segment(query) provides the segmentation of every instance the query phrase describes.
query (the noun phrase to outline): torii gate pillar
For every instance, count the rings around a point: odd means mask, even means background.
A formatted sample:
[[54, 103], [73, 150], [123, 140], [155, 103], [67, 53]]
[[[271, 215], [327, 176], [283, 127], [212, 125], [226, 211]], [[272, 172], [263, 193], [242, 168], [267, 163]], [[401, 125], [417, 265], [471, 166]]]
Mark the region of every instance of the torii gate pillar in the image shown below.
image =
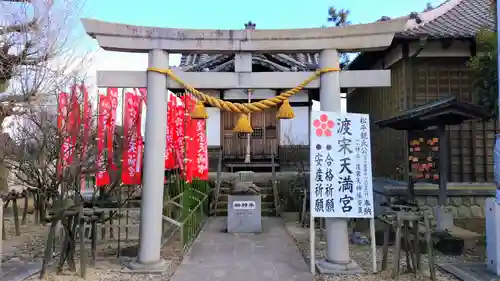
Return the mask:
[[[167, 106], [165, 100], [167, 96], [167, 79], [165, 75], [154, 72], [147, 72], [147, 102], [145, 140], [146, 142], [144, 154], [143, 185], [141, 200], [141, 205], [139, 239], [139, 249], [137, 259], [138, 260], [130, 264], [131, 269], [152, 271], [165, 269], [165, 262], [160, 258], [163, 218], [162, 219], [163, 209], [164, 159], [164, 153], [166, 145], [166, 122]], [[165, 50], [154, 49], [149, 52], [149, 67], [163, 68], [165, 69], [169, 67], [169, 61], [168, 54]]]
[[[326, 218], [325, 222], [327, 245], [326, 259], [317, 261], [317, 266], [320, 273], [326, 274], [347, 273], [357, 273], [361, 271], [360, 267], [350, 259], [347, 223], [347, 219], [339, 218]], [[320, 78], [320, 87], [319, 91], [320, 105], [320, 110], [324, 111], [341, 112], [341, 100], [340, 89], [339, 72], [324, 73]], [[320, 68], [339, 68], [339, 58], [337, 50], [333, 49], [327, 49], [320, 52], [319, 62]]]

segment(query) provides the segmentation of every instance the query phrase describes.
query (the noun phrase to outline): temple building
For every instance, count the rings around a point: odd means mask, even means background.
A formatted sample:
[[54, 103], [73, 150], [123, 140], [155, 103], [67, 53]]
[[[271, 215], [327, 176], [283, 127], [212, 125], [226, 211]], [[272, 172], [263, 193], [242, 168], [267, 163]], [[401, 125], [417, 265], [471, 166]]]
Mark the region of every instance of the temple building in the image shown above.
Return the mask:
[[[378, 128], [373, 122], [391, 117], [403, 111], [443, 97], [455, 95], [462, 101], [473, 102], [470, 71], [465, 63], [476, 53], [475, 35], [483, 28], [493, 28], [495, 22], [490, 10], [490, 0], [449, 0], [432, 10], [419, 13], [414, 12], [407, 16], [406, 29], [396, 34], [390, 47], [381, 51], [362, 53], [349, 65], [349, 70], [368, 70], [391, 69], [391, 87], [369, 87], [342, 89], [342, 93], [347, 93], [347, 112], [370, 113], [372, 142], [373, 172], [376, 177], [403, 178], [401, 168], [406, 165], [407, 153], [406, 136], [404, 132]], [[290, 101], [296, 115], [292, 120], [275, 120], [276, 111], [271, 110], [252, 114], [251, 121], [254, 132], [251, 137], [249, 150], [252, 161], [269, 161], [271, 155], [275, 155], [282, 168], [292, 168], [297, 161], [308, 161], [308, 121], [312, 100], [319, 100], [317, 90], [307, 90], [296, 95]], [[451, 181], [460, 182], [491, 181], [493, 174], [492, 152], [495, 132], [499, 124], [493, 121], [470, 121], [447, 129], [450, 140], [450, 171], [448, 177]], [[228, 112], [221, 112], [215, 108], [208, 108], [210, 117], [208, 121], [208, 141], [212, 168], [216, 166], [216, 156], [221, 149], [224, 162], [241, 162], [247, 156], [247, 134], [234, 134], [232, 131], [238, 116]], [[279, 72], [310, 71], [318, 68], [319, 53], [278, 54], [252, 54], [252, 72], [272, 71]], [[234, 72], [235, 55], [182, 54], [180, 68], [187, 72]], [[249, 102], [249, 92], [244, 90], [228, 89], [220, 92], [210, 92], [216, 96], [233, 102]], [[279, 91], [267, 89], [250, 89], [251, 102], [277, 95]], [[246, 29], [256, 29], [255, 23], [250, 22], [244, 25]], [[380, 21], [388, 20], [388, 17], [382, 17]]]
[[[267, 110], [263, 112], [251, 113], [251, 124], [254, 132], [251, 136], [250, 146], [250, 158], [253, 163], [270, 163], [270, 158], [274, 155], [276, 162], [281, 164], [282, 168], [286, 168], [286, 164], [308, 159], [308, 126], [310, 106], [313, 99], [318, 100], [319, 90], [305, 90], [297, 94], [290, 99], [296, 118], [287, 120], [276, 120], [276, 109]], [[208, 107], [207, 134], [209, 149], [211, 171], [217, 167], [217, 156], [220, 149], [225, 163], [243, 162], [247, 154], [247, 134], [236, 134], [232, 131], [238, 118], [238, 114], [221, 111], [216, 108]], [[292, 55], [284, 54], [254, 54], [252, 56], [252, 72], [286, 72], [309, 71], [317, 69], [319, 53], [300, 53]], [[235, 62], [235, 54], [228, 55], [184, 54], [181, 58], [180, 68], [186, 72], [234, 72]], [[220, 92], [210, 91], [210, 94], [229, 101], [247, 103], [250, 97], [252, 102], [265, 99], [279, 94], [279, 91], [268, 89], [250, 89], [250, 95], [248, 91], [236, 89], [229, 89]], [[255, 24], [250, 22], [244, 25], [246, 29], [255, 29]], [[296, 157], [298, 151], [300, 156]]]
[[[476, 52], [475, 36], [482, 28], [493, 29], [496, 21], [490, 11], [491, 0], [449, 0], [434, 9], [426, 12], [410, 14], [405, 30], [396, 35], [390, 47], [382, 51], [360, 54], [349, 66], [349, 70], [366, 69], [391, 69], [391, 88], [368, 88], [348, 89], [348, 112], [369, 113], [372, 122], [392, 117], [403, 111], [417, 107], [432, 101], [454, 95], [461, 101], [474, 103], [471, 72], [466, 63]], [[448, 179], [453, 182], [493, 182], [493, 156], [494, 135], [498, 130], [498, 124], [496, 120], [488, 121], [468, 121], [456, 126], [448, 126], [447, 130], [449, 141], [449, 168]], [[388, 128], [381, 129], [372, 123], [371, 128], [373, 167], [374, 176], [394, 178], [402, 178], [397, 167], [405, 167], [407, 156], [406, 133]]]

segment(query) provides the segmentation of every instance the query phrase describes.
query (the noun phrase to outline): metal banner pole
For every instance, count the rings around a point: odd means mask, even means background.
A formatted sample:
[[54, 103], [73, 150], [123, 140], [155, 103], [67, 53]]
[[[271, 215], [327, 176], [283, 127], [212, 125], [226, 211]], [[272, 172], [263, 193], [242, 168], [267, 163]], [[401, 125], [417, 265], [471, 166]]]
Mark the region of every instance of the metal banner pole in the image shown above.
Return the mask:
[[375, 223], [375, 218], [370, 218], [370, 229], [371, 243], [372, 255], [372, 259], [373, 273], [376, 273], [377, 271], [377, 259], [376, 250]]
[[315, 225], [315, 220], [313, 214], [312, 216], [312, 211], [310, 211], [310, 267], [312, 275], [315, 276], [316, 269], [315, 246], [316, 242]]

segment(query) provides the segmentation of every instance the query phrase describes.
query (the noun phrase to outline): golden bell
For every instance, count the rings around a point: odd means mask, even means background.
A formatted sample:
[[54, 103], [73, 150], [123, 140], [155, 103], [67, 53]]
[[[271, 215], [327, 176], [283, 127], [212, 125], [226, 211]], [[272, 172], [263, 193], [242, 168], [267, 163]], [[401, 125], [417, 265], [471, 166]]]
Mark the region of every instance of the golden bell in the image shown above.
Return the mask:
[[284, 100], [282, 104], [279, 108], [277, 114], [277, 118], [280, 119], [291, 119], [295, 117], [295, 115], [291, 106], [287, 98], [286, 100]]
[[203, 103], [204, 102], [198, 101], [194, 107], [193, 111], [191, 113], [191, 118], [194, 119], [207, 119], [208, 117], [208, 115], [205, 107]]
[[252, 128], [249, 120], [247, 114], [241, 114], [238, 120], [237, 121], [236, 125], [233, 130], [233, 132], [240, 133], [253, 133], [253, 129]]

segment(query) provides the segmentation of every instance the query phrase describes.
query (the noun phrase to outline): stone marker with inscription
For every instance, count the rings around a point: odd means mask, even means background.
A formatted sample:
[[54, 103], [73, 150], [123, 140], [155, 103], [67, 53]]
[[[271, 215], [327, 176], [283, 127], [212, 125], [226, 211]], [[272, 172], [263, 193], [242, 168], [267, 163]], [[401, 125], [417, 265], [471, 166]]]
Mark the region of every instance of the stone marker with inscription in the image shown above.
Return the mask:
[[258, 233], [262, 231], [261, 220], [261, 195], [228, 195], [228, 206], [227, 229], [229, 233]]

